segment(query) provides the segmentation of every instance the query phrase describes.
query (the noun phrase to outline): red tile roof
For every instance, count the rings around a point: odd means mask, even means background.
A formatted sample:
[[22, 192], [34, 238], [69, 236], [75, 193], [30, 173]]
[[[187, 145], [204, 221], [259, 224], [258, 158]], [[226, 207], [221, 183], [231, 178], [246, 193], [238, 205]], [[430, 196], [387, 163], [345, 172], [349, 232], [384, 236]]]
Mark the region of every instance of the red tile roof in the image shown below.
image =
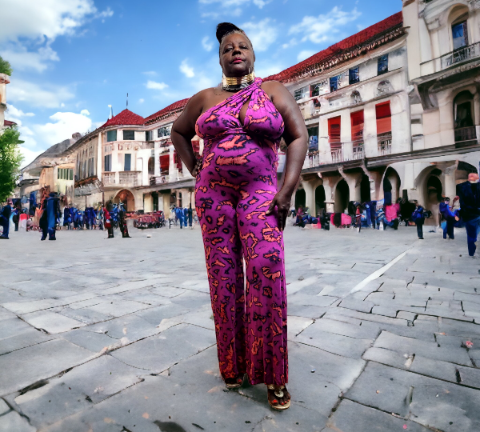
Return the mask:
[[134, 113], [127, 109], [125, 109], [118, 114], [107, 121], [101, 128], [109, 126], [118, 125], [143, 125], [145, 121], [144, 118]]
[[151, 115], [145, 119], [145, 124], [151, 124], [160, 119], [185, 107], [189, 99], [190, 98], [187, 98], [176, 102]]
[[[333, 66], [340, 61], [362, 54], [378, 44], [372, 46], [371, 44], [396, 28], [401, 29], [403, 22], [403, 16], [401, 11], [381, 21], [323, 50], [301, 62], [277, 74], [265, 78], [264, 81], [275, 80], [283, 82], [287, 82], [299, 77], [303, 76], [316, 74], [320, 71]], [[381, 43], [388, 42], [389, 38]]]
[[4, 122], [4, 127], [9, 127], [18, 125], [17, 124], [17, 123], [5, 119]]

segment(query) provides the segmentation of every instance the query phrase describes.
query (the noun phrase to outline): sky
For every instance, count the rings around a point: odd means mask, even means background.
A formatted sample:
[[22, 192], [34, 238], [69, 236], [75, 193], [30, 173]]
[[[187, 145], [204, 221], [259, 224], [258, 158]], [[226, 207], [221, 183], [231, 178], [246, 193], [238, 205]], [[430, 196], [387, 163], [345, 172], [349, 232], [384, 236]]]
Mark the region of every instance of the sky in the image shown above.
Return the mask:
[[215, 37], [216, 24], [225, 21], [232, 22], [246, 31], [253, 44], [256, 55], [255, 71], [257, 76], [264, 77], [278, 72], [355, 33], [401, 10], [402, 0], [260, 0], [22, 0], [0, 0], [0, 55], [14, 67], [11, 82], [7, 87], [7, 119], [17, 122], [21, 135], [25, 166], [50, 146], [71, 137], [74, 132], [84, 133], [102, 125], [108, 118], [111, 104], [115, 115], [126, 108], [128, 92], [128, 108], [145, 118], [175, 101], [188, 97], [205, 88], [217, 85], [221, 80], [221, 70], [218, 64], [218, 43]]

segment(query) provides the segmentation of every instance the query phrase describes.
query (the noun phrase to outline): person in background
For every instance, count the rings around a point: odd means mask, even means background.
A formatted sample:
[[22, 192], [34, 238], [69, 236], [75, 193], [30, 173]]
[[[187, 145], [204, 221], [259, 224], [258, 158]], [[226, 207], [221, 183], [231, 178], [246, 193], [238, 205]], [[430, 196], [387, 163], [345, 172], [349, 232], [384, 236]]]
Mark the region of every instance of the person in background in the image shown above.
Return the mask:
[[189, 227], [193, 228], [193, 212], [191, 204], [190, 205], [188, 209], [188, 217]]
[[187, 227], [188, 217], [188, 209], [186, 206], [183, 210], [184, 226]]
[[480, 230], [480, 187], [478, 174], [474, 173], [470, 173], [468, 176], [468, 181], [458, 185], [458, 189], [460, 201], [461, 215], [464, 222], [467, 234], [467, 240], [469, 256], [475, 258], [476, 244]]
[[19, 227], [20, 215], [22, 211], [21, 203], [19, 200], [15, 203], [13, 211], [14, 214], [12, 219], [14, 223], [15, 229], [15, 231], [19, 231]]
[[56, 240], [56, 231], [57, 219], [61, 217], [60, 202], [56, 192], [51, 192], [48, 198], [43, 201], [43, 207], [42, 205], [43, 212], [41, 220], [42, 235], [41, 240], [46, 240], [47, 234], [48, 232], [49, 240], [53, 241]]
[[110, 201], [104, 209], [103, 208], [104, 222], [105, 228], [107, 229], [108, 233], [108, 239], [113, 238], [114, 238], [114, 231], [110, 213], [112, 206], [111, 202]]
[[411, 220], [416, 224], [417, 230], [417, 234], [419, 239], [424, 239], [423, 234], [423, 227], [425, 219], [424, 210], [422, 206], [421, 207], [416, 199], [412, 202], [415, 204], [415, 208], [412, 214]]
[[122, 238], [131, 238], [129, 235], [126, 218], [126, 212], [122, 203], [120, 203], [119, 206], [119, 224], [120, 230], [122, 234]]
[[362, 208], [360, 204], [358, 203], [357, 202], [356, 211], [356, 215], [355, 213], [357, 231], [360, 233], [362, 224]]
[[12, 211], [12, 209], [9, 201], [8, 200], [6, 204], [3, 208], [0, 214], [0, 223], [3, 227], [3, 232], [1, 236], [0, 235], [0, 239], [9, 239], [9, 230], [10, 218]]
[[[454, 228], [455, 222], [459, 220], [458, 216], [456, 216], [450, 204], [450, 197], [444, 197], [439, 207], [440, 212], [445, 221], [445, 226], [443, 229], [443, 238], [447, 240], [447, 235], [450, 240], [454, 240]], [[459, 197], [454, 197], [454, 204], [457, 199]]]
[[177, 207], [175, 211], [176, 217], [179, 220], [180, 224], [180, 228], [183, 229], [184, 217], [183, 210], [181, 207]]

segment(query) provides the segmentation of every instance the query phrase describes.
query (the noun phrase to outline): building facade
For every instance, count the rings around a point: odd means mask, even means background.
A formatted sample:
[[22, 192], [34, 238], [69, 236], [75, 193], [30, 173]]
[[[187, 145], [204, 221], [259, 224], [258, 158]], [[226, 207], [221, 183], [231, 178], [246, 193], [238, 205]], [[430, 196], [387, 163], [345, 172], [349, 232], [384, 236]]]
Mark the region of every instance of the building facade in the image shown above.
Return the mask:
[[[440, 195], [455, 196], [457, 184], [465, 180], [469, 172], [478, 172], [480, 120], [480, 0], [404, 0], [402, 11], [362, 31], [265, 80], [277, 80], [285, 84], [297, 102], [305, 121], [309, 137], [309, 149], [292, 205], [308, 207], [313, 215], [324, 209], [328, 212], [345, 212], [350, 201], [364, 202], [402, 198], [417, 199], [436, 214]], [[110, 200], [124, 203], [129, 211], [165, 211], [167, 217], [172, 206], [194, 206], [194, 180], [176, 153], [170, 136], [173, 123], [189, 101], [185, 98], [145, 118], [126, 110], [108, 120], [102, 127], [82, 137], [65, 151], [74, 165], [75, 203], [81, 208]], [[192, 141], [194, 151], [201, 154], [204, 142], [196, 136]], [[279, 171], [283, 170], [285, 155], [281, 151]]]

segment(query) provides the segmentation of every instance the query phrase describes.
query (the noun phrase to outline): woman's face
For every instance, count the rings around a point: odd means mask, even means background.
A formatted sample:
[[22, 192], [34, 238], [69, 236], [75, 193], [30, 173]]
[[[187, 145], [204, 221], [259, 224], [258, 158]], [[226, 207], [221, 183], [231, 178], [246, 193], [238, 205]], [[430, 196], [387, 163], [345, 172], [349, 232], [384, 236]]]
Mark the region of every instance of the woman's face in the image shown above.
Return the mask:
[[232, 33], [224, 38], [220, 47], [220, 58], [219, 62], [222, 68], [224, 74], [228, 77], [240, 77], [253, 72], [255, 57], [252, 46], [246, 36], [240, 33]]

